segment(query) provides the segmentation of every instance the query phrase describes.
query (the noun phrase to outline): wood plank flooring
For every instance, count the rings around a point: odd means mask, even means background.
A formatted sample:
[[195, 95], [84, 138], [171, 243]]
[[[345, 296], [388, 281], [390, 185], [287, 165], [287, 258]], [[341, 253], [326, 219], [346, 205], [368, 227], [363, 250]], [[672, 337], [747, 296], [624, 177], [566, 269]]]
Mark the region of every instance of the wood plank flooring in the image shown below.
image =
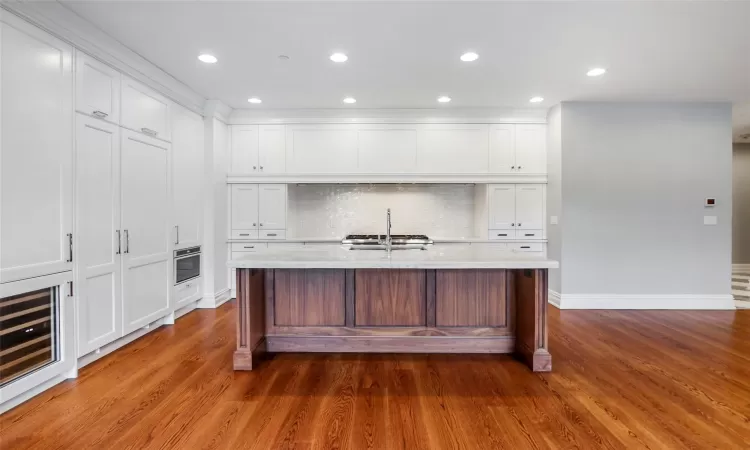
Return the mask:
[[750, 311], [725, 312], [627, 311], [551, 311], [549, 320], [553, 373], [533, 374], [524, 365], [505, 356], [437, 355], [361, 355], [279, 354], [252, 372], [233, 372], [234, 304], [227, 304], [216, 310], [198, 310], [81, 370], [79, 379], [65, 382], [0, 417], [0, 448], [4, 449], [279, 449], [286, 448], [309, 449], [545, 449], [570, 448], [731, 449], [750, 448]]

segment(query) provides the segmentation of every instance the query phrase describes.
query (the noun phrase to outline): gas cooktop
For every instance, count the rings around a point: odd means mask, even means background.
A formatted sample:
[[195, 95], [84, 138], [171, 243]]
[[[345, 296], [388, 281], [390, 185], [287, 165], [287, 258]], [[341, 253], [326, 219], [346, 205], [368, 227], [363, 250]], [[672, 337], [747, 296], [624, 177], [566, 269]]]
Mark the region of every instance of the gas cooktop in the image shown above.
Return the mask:
[[[360, 245], [377, 244], [385, 240], [386, 235], [382, 234], [379, 235], [371, 234], [369, 235], [348, 235], [342, 240], [342, 244], [355, 244]], [[434, 243], [427, 235], [401, 235], [395, 234], [391, 236], [393, 246], [394, 245], [421, 244], [423, 245]]]

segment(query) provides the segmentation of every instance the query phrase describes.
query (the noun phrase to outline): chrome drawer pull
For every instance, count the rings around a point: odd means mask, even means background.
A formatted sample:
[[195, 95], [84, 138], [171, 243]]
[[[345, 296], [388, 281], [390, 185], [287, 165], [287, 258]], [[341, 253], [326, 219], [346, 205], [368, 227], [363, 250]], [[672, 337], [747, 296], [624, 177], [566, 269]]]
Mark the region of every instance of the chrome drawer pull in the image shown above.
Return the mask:
[[92, 112], [92, 115], [99, 118], [105, 118], [109, 115], [107, 113], [100, 111], [97, 110]]
[[153, 130], [143, 127], [145, 128], [141, 128], [141, 131], [146, 134], [148, 134], [154, 136], [158, 135], [158, 131]]

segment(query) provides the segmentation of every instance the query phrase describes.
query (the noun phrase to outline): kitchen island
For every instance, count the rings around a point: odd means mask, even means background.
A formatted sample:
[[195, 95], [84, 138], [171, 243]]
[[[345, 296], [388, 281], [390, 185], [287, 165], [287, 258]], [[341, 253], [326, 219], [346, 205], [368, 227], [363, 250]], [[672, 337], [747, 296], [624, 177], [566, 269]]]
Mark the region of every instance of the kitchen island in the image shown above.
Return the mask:
[[353, 250], [337, 245], [254, 253], [227, 263], [237, 272], [237, 346], [234, 356], [234, 370], [252, 370], [260, 354], [266, 352], [376, 352], [401, 353], [514, 353], [534, 371], [551, 371], [551, 357], [547, 348], [547, 270], [558, 267], [558, 263], [534, 254], [500, 251], [489, 245], [459, 245], [433, 245], [424, 250]]

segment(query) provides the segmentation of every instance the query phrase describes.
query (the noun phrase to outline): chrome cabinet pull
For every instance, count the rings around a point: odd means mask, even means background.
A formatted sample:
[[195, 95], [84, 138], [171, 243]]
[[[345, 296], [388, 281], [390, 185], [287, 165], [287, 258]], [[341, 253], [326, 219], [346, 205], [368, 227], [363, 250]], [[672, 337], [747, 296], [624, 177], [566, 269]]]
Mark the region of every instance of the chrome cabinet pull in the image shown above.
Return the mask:
[[256, 170], [258, 168], [255, 166], [253, 166], [253, 170]]
[[503, 233], [502, 234], [498, 234], [496, 235], [500, 237], [507, 236], [508, 236], [507, 233]]
[[158, 135], [158, 131], [152, 130], [148, 128], [143, 127], [141, 130], [143, 133], [148, 134], [154, 136]]
[[243, 246], [243, 248], [249, 249], [253, 249], [255, 247], [253, 246]]
[[511, 223], [511, 226], [515, 226], [515, 223]]
[[123, 231], [125, 238], [125, 248], [124, 253], [127, 254], [129, 253], [129, 233], [127, 229], [123, 230]]
[[522, 246], [519, 248], [524, 249], [530, 249], [530, 246]]
[[[243, 236], [249, 236], [249, 233], [241, 233], [238, 235]], [[255, 225], [254, 223], [253, 225]]]
[[515, 166], [512, 166], [511, 169], [514, 170], [515, 168]]
[[267, 236], [272, 237], [278, 236], [277, 235], [277, 233], [268, 233]]
[[116, 229], [117, 239], [117, 250], [115, 254], [118, 255], [122, 254], [121, 253], [121, 234], [119, 228], [117, 231]]
[[535, 235], [532, 233], [526, 233], [525, 236], [529, 237], [533, 237]]
[[99, 118], [105, 118], [109, 115], [108, 114], [102, 111], [97, 110], [92, 112], [92, 115]]
[[519, 165], [518, 168], [520, 171], [522, 168], [522, 166]]
[[262, 227], [264, 225], [262, 223], [258, 223], [260, 224], [258, 225]]
[[263, 166], [260, 166], [260, 170], [262, 171], [264, 169]]
[[176, 235], [176, 240], [175, 245], [179, 244], [179, 226], [177, 225], [175, 225]]

